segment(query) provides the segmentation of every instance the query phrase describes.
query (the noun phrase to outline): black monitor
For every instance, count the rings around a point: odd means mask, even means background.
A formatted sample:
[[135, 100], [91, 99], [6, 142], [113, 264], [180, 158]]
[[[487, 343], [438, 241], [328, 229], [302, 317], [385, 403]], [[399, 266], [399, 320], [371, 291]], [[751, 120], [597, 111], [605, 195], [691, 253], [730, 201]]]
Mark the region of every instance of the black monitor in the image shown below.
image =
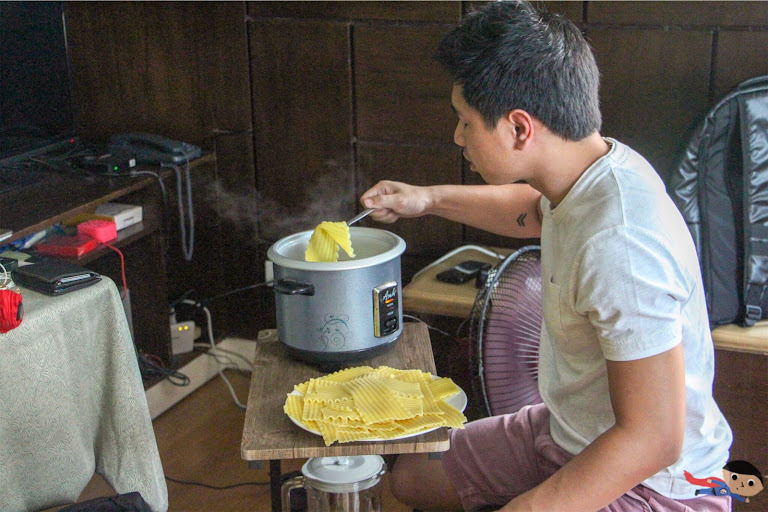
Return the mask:
[[32, 2], [23, 1], [19, 2], [0, 2], [0, 161], [23, 154], [36, 151], [72, 138], [74, 134], [74, 113], [64, 11], [64, 2], [49, 1]]

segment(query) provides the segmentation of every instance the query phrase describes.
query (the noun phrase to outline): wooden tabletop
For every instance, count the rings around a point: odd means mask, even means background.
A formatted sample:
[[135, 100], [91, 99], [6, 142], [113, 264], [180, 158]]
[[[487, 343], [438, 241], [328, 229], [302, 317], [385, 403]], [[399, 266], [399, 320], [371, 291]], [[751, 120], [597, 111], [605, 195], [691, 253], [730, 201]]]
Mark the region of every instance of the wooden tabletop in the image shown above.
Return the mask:
[[[452, 317], [469, 318], [478, 290], [474, 279], [464, 284], [451, 284], [438, 281], [436, 277], [437, 273], [452, 267], [465, 260], [476, 260], [490, 263], [494, 265], [498, 264], [501, 260], [484, 252], [471, 248], [467, 248], [428, 268], [413, 279], [403, 289], [403, 310], [409, 312], [433, 314]], [[496, 252], [505, 256], [512, 253], [513, 249], [499, 248], [488, 248], [488, 250]]]
[[744, 327], [734, 324], [730, 324], [717, 327], [712, 332], [712, 337], [716, 349], [757, 354], [768, 355], [768, 320], [763, 320], [750, 327]]
[[[315, 366], [292, 359], [287, 353], [284, 344], [279, 341], [276, 330], [264, 330], [259, 334], [241, 444], [241, 455], [244, 460], [271, 460], [305, 458], [321, 456], [367, 455], [372, 454], [431, 453], [446, 451], [449, 447], [448, 431], [445, 427], [423, 434], [398, 440], [367, 442], [335, 443], [326, 448], [322, 437], [308, 432], [295, 425], [282, 410], [287, 394], [293, 390], [294, 385], [325, 374]], [[368, 365], [374, 367], [384, 365], [401, 369], [416, 369], [436, 373], [433, 355], [427, 327], [422, 323], [404, 323], [402, 334], [392, 349], [381, 355], [365, 361], [355, 362], [349, 366]]]

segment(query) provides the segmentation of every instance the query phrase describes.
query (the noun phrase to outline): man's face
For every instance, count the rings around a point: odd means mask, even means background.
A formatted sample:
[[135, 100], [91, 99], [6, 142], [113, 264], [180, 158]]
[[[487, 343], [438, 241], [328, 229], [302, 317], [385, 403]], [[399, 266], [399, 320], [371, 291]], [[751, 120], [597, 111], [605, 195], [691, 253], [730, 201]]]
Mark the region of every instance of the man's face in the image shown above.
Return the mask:
[[747, 497], [754, 496], [764, 489], [762, 483], [755, 475], [746, 475], [723, 470], [724, 479], [732, 493]]
[[512, 149], [513, 140], [509, 138], [507, 132], [499, 124], [493, 129], [489, 129], [478, 111], [467, 104], [463, 96], [463, 88], [459, 85], [454, 85], [451, 97], [451, 103], [459, 119], [454, 135], [454, 142], [463, 149], [463, 156], [470, 163], [469, 170], [479, 173], [488, 184], [501, 184], [510, 183], [520, 178], [511, 177]]

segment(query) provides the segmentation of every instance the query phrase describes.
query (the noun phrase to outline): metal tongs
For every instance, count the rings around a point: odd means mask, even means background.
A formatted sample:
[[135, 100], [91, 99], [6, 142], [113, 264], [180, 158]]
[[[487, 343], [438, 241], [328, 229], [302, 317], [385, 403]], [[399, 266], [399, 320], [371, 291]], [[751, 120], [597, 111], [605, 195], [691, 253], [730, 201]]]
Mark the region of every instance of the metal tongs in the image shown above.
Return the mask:
[[375, 210], [371, 208], [365, 210], [352, 218], [350, 220], [346, 221], [347, 226], [350, 226], [355, 223], [367, 216]]

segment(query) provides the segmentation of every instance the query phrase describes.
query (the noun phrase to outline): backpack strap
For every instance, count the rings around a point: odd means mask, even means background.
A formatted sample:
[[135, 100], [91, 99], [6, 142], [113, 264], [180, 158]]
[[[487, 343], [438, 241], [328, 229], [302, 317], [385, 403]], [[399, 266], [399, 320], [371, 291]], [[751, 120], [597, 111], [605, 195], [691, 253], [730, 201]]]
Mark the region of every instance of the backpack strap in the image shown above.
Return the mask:
[[742, 93], [738, 98], [743, 170], [742, 180], [744, 205], [743, 209], [744, 243], [744, 310], [743, 325], [749, 326], [762, 319], [768, 317], [768, 122], [768, 90], [764, 81], [759, 88], [751, 84], [750, 91]]

